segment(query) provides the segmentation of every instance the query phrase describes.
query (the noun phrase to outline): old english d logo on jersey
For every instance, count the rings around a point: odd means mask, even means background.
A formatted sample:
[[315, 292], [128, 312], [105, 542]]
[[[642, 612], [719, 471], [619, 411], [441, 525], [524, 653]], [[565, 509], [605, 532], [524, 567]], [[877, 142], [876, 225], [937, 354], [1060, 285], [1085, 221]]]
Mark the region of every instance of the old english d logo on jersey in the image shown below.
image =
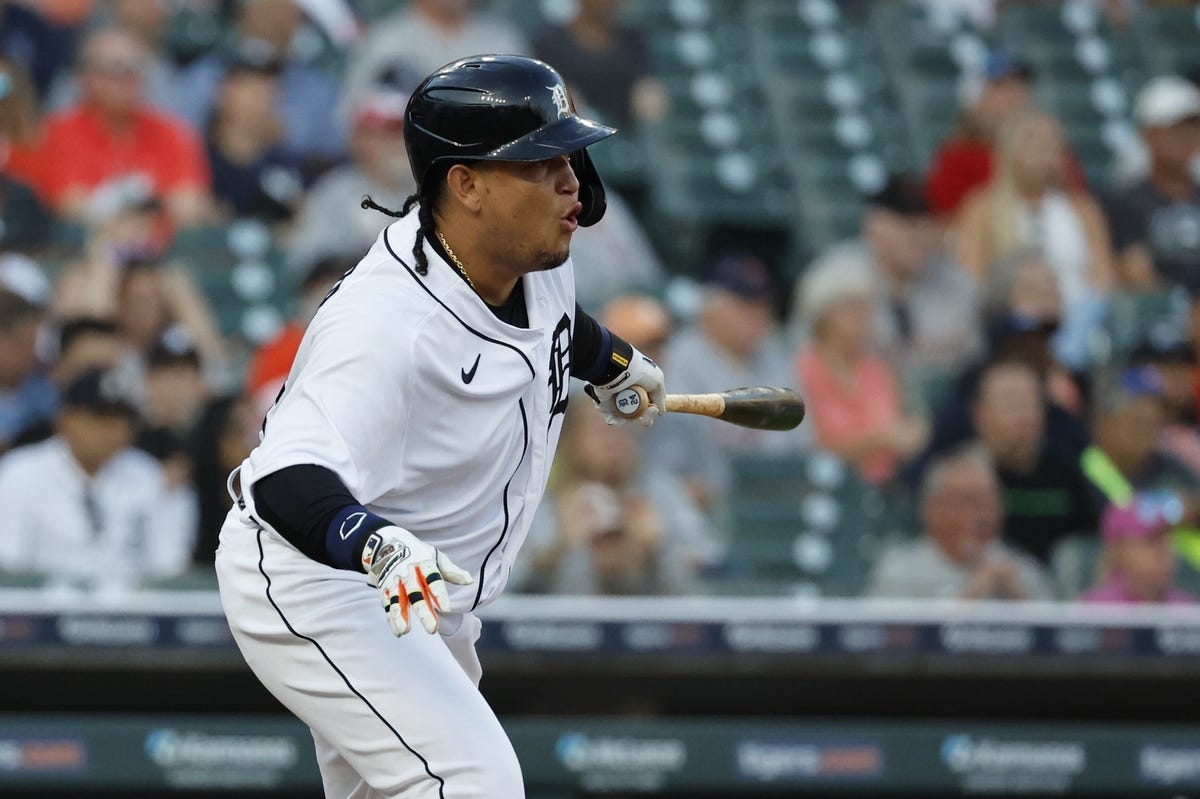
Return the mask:
[[554, 331], [550, 355], [549, 373], [550, 403], [550, 411], [548, 427], [553, 424], [555, 415], [565, 413], [568, 402], [568, 384], [570, 371], [571, 323], [570, 317], [564, 313]]

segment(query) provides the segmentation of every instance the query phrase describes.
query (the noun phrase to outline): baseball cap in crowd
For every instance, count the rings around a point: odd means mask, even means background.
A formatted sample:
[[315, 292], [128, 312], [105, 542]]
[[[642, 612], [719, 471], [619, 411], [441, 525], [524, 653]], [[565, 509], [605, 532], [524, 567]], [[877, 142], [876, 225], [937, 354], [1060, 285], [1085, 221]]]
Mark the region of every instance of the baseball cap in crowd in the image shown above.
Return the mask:
[[1056, 333], [1060, 326], [1060, 319], [1040, 317], [1031, 314], [1014, 311], [991, 319], [986, 328], [986, 336], [990, 349], [994, 351], [1003, 344], [1019, 336], [1036, 337], [1048, 339]]
[[1167, 531], [1181, 521], [1183, 508], [1182, 503], [1178, 496], [1171, 492], [1147, 492], [1136, 494], [1130, 502], [1122, 507], [1114, 504], [1108, 506], [1101, 517], [1100, 530], [1103, 541], [1110, 542], [1125, 540], [1144, 540]]
[[1025, 81], [1032, 81], [1034, 77], [1034, 70], [1029, 62], [1006, 50], [997, 50], [989, 53], [986, 59], [984, 67], [984, 78], [989, 81], [997, 81], [1011, 77], [1015, 77]]
[[285, 56], [272, 44], [264, 40], [253, 38], [245, 38], [240, 41], [229, 66], [228, 73], [245, 72], [253, 72], [276, 76], [280, 74], [285, 66]]
[[1158, 369], [1152, 366], [1137, 366], [1126, 369], [1121, 375], [1119, 383], [1120, 390], [1130, 397], [1147, 396], [1161, 397], [1164, 393], [1164, 382], [1161, 374]]
[[405, 111], [410, 95], [394, 90], [375, 90], [360, 99], [354, 106], [353, 121], [355, 129], [379, 130], [392, 128], [399, 129], [403, 127]]
[[923, 181], [912, 173], [895, 173], [890, 175], [881, 189], [865, 198], [866, 206], [887, 210], [905, 216], [924, 216], [929, 214], [930, 210]]
[[738, 254], [721, 257], [713, 266], [710, 283], [715, 286], [747, 300], [761, 300], [772, 299], [775, 294], [775, 286], [766, 263], [761, 257], [748, 254]]
[[0, 289], [15, 295], [30, 305], [43, 308], [49, 300], [51, 292], [51, 284], [42, 269], [37, 263], [25, 256], [13, 253], [0, 254]]
[[1133, 349], [1129, 359], [1135, 364], [1191, 363], [1194, 359], [1194, 353], [1190, 342], [1182, 332], [1167, 328], [1160, 331], [1153, 331]]
[[71, 381], [63, 393], [61, 403], [63, 408], [76, 408], [106, 415], [122, 415], [135, 419], [138, 413], [125, 380], [113, 371], [93, 370], [86, 371]]
[[1140, 126], [1150, 128], [1169, 127], [1191, 118], [1200, 119], [1200, 90], [1193, 83], [1177, 75], [1166, 75], [1152, 78], [1137, 95], [1134, 111], [1135, 119]]
[[190, 337], [182, 329], [172, 328], [162, 335], [148, 354], [146, 363], [148, 369], [163, 368], [175, 366], [186, 366], [201, 369], [201, 359]]

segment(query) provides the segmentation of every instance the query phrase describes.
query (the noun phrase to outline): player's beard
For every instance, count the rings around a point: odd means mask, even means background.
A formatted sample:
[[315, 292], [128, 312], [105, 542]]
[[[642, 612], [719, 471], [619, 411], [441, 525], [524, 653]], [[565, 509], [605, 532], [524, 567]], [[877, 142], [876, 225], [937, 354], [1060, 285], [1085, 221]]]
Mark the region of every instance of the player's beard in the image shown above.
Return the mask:
[[534, 271], [548, 271], [560, 267], [568, 260], [570, 253], [568, 248], [561, 253], [552, 253], [546, 252], [539, 254], [535, 262]]

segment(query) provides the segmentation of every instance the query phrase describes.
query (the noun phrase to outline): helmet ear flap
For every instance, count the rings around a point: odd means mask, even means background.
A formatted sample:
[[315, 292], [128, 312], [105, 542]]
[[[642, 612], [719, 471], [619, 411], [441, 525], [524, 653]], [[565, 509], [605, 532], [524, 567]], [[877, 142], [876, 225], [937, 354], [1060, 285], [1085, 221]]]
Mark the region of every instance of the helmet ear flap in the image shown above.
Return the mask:
[[569, 155], [569, 161], [580, 185], [578, 196], [583, 207], [577, 219], [580, 226], [586, 227], [596, 224], [603, 216], [606, 210], [606, 196], [604, 187], [596, 168], [585, 148]]

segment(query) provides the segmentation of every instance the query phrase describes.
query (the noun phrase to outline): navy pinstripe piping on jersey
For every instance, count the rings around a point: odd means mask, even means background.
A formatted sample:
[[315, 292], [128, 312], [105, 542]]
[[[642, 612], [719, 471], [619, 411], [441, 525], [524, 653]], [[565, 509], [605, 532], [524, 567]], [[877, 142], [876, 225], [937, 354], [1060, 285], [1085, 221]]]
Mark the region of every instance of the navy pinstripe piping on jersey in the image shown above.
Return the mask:
[[484, 559], [480, 568], [477, 592], [471, 610], [475, 610], [478, 606], [481, 599], [484, 586], [487, 563], [502, 543], [508, 531], [510, 519], [508, 503], [508, 493], [513, 478], [521, 466], [527, 453], [529, 440], [528, 421], [524, 407], [523, 400], [519, 400], [518, 405], [523, 426], [523, 448], [521, 456], [513, 473], [505, 485], [502, 496], [502, 505], [504, 522], [498, 539], [488, 552]]
[[489, 342], [508, 348], [517, 353], [526, 364], [531, 373], [531, 377], [536, 377], [536, 372], [529, 358], [517, 347], [510, 343], [493, 338], [475, 329], [468, 324], [443, 302], [420, 278], [417, 274], [393, 249], [388, 235], [389, 231], [385, 229], [383, 235], [385, 246], [391, 256], [402, 265], [423, 290], [467, 330], [476, 336]]
[[272, 581], [265, 569], [265, 553], [262, 540], [263, 530], [260, 526], [257, 532], [257, 540], [260, 556], [258, 567], [266, 582], [265, 594], [268, 600], [292, 635], [312, 644], [323, 658], [338, 675], [353, 694], [363, 701], [375, 717], [379, 719], [404, 747], [408, 751], [418, 759], [431, 779], [437, 781], [439, 799], [445, 799], [445, 780], [432, 771], [427, 760], [407, 743], [398, 731], [349, 680], [343, 671], [339, 668], [315, 639], [300, 633], [293, 627], [271, 595]]

